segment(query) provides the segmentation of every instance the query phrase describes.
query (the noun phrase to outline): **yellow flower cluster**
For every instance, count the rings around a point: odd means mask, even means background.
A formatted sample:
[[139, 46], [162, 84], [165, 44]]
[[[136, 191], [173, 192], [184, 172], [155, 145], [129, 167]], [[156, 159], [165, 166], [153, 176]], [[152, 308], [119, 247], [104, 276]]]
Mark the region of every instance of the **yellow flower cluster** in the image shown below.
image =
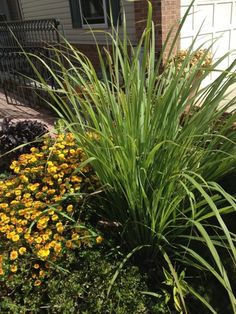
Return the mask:
[[202, 61], [199, 66], [201, 69], [199, 70], [199, 74], [203, 74], [205, 70], [211, 66], [212, 64], [212, 55], [208, 50], [208, 52], [204, 49], [200, 49], [195, 51], [189, 56], [189, 50], [180, 50], [172, 60], [171, 63], [174, 63], [178, 71], [182, 66], [187, 56], [191, 57], [189, 58], [189, 62], [186, 66], [185, 70], [187, 71], [198, 64], [198, 63], [201, 59]]
[[32, 275], [35, 280], [35, 286], [40, 285], [41, 281], [46, 275], [49, 261], [55, 262], [69, 250], [84, 245], [101, 242], [101, 238], [94, 239], [89, 230], [71, 221], [78, 221], [78, 210], [83, 201], [81, 193], [87, 193], [98, 184], [97, 178], [89, 165], [83, 166], [79, 172], [75, 172], [86, 159], [82, 149], [77, 146], [72, 134], [65, 135], [58, 135], [53, 144], [51, 137], [46, 137], [41, 148], [31, 148], [31, 153], [21, 155], [18, 160], [12, 162], [10, 167], [15, 174], [11, 177], [0, 182], [0, 277], [12, 273], [16, 273], [21, 268], [21, 258], [30, 258], [32, 262]]

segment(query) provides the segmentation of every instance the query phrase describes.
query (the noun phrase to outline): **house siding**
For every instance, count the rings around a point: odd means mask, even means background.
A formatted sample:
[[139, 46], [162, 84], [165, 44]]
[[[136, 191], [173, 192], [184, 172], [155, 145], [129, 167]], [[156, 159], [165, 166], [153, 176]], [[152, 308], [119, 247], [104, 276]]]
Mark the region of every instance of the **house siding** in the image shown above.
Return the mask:
[[[88, 30], [82, 29], [73, 29], [70, 8], [69, 0], [36, 0], [20, 0], [21, 2], [22, 13], [24, 19], [52, 18], [58, 18], [62, 25], [64, 29], [64, 33], [67, 40], [74, 44], [80, 45], [87, 44], [93, 44], [94, 42], [93, 36], [90, 34]], [[128, 31], [132, 42], [135, 43], [136, 41], [135, 17], [134, 14], [134, 3], [124, 0], [123, 5], [126, 15]], [[106, 43], [103, 33], [99, 34], [96, 34], [96, 38], [99, 44], [104, 44]]]

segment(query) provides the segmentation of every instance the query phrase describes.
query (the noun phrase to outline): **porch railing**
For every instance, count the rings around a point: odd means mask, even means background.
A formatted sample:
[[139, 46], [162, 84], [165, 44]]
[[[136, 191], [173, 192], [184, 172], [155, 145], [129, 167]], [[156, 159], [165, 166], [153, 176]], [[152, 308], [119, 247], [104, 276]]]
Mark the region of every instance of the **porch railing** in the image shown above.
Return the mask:
[[55, 63], [53, 62], [54, 54], [52, 47], [58, 45], [60, 42], [60, 36], [61, 26], [58, 20], [54, 19], [43, 19], [39, 20], [32, 20], [5, 22], [0, 22], [0, 84], [4, 91], [8, 103], [33, 105], [41, 105], [47, 96], [47, 95], [39, 86], [35, 81], [37, 77], [27, 57], [27, 55], [31, 58], [34, 65], [45, 81], [53, 88], [55, 87], [55, 82], [50, 73], [37, 58], [29, 56], [32, 54], [39, 57], [47, 62], [52, 70], [55, 66]]

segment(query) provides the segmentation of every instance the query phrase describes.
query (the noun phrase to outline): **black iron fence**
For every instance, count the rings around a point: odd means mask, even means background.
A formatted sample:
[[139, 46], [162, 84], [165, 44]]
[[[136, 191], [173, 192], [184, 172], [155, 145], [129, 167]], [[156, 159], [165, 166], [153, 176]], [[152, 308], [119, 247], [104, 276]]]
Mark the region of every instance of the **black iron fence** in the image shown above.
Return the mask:
[[[35, 71], [30, 63], [28, 57], [32, 60], [34, 66], [50, 87], [55, 88], [55, 82], [50, 73], [37, 58], [38, 57], [47, 61], [47, 63], [51, 69], [55, 69], [54, 56], [54, 52], [52, 48], [58, 45], [60, 41], [61, 24], [55, 19], [43, 19], [39, 20], [32, 20], [8, 22], [0, 22], [0, 84], [4, 91], [8, 103], [23, 104], [34, 106], [43, 104], [43, 100], [47, 100], [47, 94], [36, 81], [37, 77]], [[30, 56], [32, 54], [37, 57]]]

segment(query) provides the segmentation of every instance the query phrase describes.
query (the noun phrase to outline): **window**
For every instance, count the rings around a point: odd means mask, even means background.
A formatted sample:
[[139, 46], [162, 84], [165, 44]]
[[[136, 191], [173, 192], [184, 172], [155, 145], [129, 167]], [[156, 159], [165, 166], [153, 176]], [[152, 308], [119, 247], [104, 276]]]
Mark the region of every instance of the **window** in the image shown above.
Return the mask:
[[82, 24], [83, 27], [92, 26], [107, 26], [107, 20], [106, 1], [104, 0], [80, 0], [80, 12], [81, 16]]
[[[102, 27], [109, 27], [111, 23], [111, 17], [115, 26], [119, 22], [120, 24], [120, 0], [69, 0], [70, 4], [72, 21], [73, 28]], [[109, 16], [111, 12], [112, 16]]]

